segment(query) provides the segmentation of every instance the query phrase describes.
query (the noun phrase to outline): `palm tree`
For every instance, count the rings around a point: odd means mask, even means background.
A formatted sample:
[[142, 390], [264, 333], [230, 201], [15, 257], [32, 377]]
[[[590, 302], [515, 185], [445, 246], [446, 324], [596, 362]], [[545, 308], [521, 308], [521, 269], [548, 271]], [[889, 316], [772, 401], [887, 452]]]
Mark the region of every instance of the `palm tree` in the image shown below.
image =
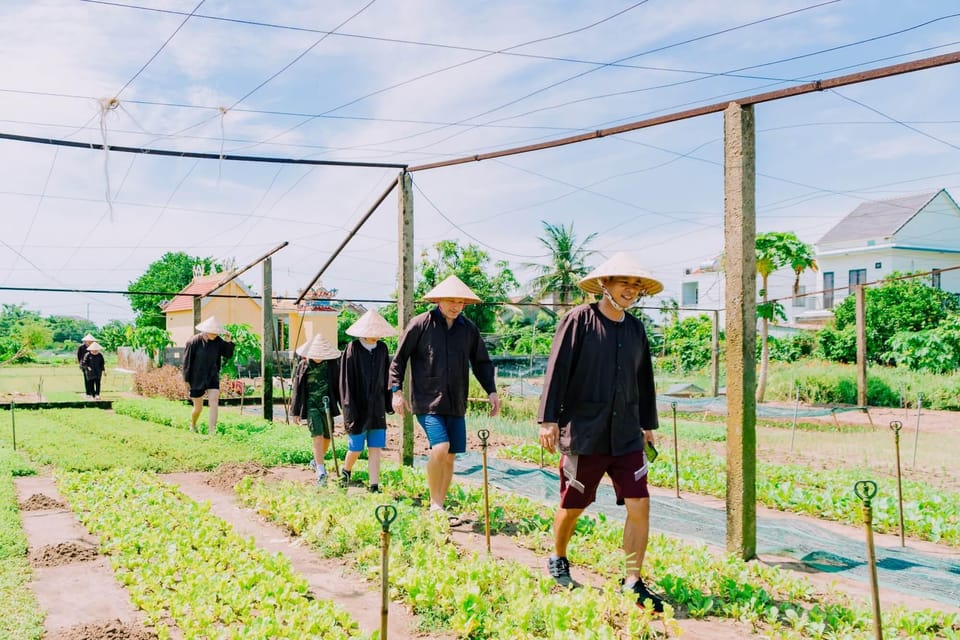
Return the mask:
[[542, 220], [546, 234], [537, 239], [549, 250], [549, 264], [525, 263], [525, 267], [534, 268], [539, 274], [531, 281], [530, 286], [538, 300], [550, 294], [559, 316], [583, 298], [578, 286], [579, 280], [591, 270], [586, 264], [586, 260], [596, 252], [585, 247], [598, 234], [592, 233], [578, 244], [572, 224], [568, 228], [562, 225], [554, 225]]
[[762, 402], [764, 398], [769, 360], [769, 347], [767, 342], [769, 320], [784, 316], [781, 304], [768, 302], [768, 277], [780, 268], [788, 266], [794, 271], [795, 277], [793, 288], [794, 297], [798, 294], [800, 275], [807, 269], [816, 271], [818, 267], [811, 247], [801, 241], [793, 232], [769, 232], [756, 235], [756, 259], [757, 271], [761, 277], [761, 303], [758, 307], [758, 314], [761, 319], [761, 361], [757, 384], [756, 395], [757, 402]]

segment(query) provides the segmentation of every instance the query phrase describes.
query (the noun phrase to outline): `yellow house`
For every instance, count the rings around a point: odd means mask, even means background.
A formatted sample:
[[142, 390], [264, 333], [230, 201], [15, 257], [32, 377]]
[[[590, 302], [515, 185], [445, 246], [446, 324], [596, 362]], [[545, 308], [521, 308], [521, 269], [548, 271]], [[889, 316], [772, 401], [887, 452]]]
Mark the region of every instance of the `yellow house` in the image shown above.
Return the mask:
[[274, 316], [285, 325], [281, 334], [287, 338], [277, 347], [283, 350], [296, 348], [310, 340], [315, 335], [320, 334], [332, 344], [336, 346], [338, 337], [338, 326], [337, 319], [339, 312], [332, 299], [336, 292], [318, 286], [312, 289], [304, 298], [299, 305], [294, 305], [293, 301], [279, 300], [274, 302]]
[[[183, 347], [188, 339], [195, 334], [193, 316], [193, 296], [201, 296], [201, 320], [215, 315], [221, 324], [248, 324], [255, 335], [262, 336], [263, 316], [260, 298], [254, 296], [251, 290], [236, 278], [218, 289], [217, 284], [227, 276], [222, 273], [194, 277], [193, 281], [162, 308], [166, 318], [166, 326], [176, 347]], [[291, 300], [273, 300], [273, 316], [279, 330], [274, 333], [281, 337], [276, 350], [292, 350], [303, 344], [319, 332], [333, 344], [337, 344], [338, 329], [337, 322], [338, 310], [331, 299], [335, 293], [316, 286], [296, 307]]]
[[184, 347], [187, 340], [195, 334], [193, 312], [193, 296], [201, 295], [201, 320], [215, 315], [222, 325], [231, 324], [247, 324], [255, 334], [262, 335], [263, 318], [262, 306], [258, 297], [253, 297], [253, 292], [236, 278], [219, 288], [217, 284], [228, 276], [223, 273], [197, 276], [176, 296], [162, 307], [166, 318], [166, 327], [175, 346]]

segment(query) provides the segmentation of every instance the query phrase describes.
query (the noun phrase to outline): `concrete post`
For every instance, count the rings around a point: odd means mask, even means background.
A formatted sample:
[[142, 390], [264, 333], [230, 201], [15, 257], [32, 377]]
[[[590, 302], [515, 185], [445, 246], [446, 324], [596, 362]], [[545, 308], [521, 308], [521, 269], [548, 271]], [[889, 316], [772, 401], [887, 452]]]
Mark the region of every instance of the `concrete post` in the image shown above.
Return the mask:
[[867, 358], [866, 311], [865, 288], [863, 284], [857, 284], [855, 290], [856, 348], [857, 365], [858, 405], [862, 407], [867, 406]]
[[753, 107], [732, 103], [724, 110], [724, 154], [726, 291], [725, 296], [726, 318], [727, 414], [727, 529], [726, 534], [727, 550], [743, 559], [750, 559], [756, 556], [756, 298], [755, 136]]
[[[398, 176], [398, 226], [399, 250], [398, 263], [399, 267], [398, 280], [398, 322], [400, 330], [404, 329], [413, 315], [414, 305], [414, 254], [412, 177], [405, 171]], [[403, 465], [413, 466], [414, 427], [412, 415], [408, 412], [403, 419], [403, 428], [401, 460]], [[411, 389], [410, 367], [408, 367], [403, 383], [404, 395], [409, 401]]]
[[274, 336], [275, 329], [272, 308], [272, 258], [268, 257], [262, 263], [263, 275], [262, 326], [263, 324], [262, 338], [261, 375], [263, 382], [262, 404], [264, 420], [273, 420], [273, 392], [272, 379], [274, 374], [273, 359], [276, 348]]

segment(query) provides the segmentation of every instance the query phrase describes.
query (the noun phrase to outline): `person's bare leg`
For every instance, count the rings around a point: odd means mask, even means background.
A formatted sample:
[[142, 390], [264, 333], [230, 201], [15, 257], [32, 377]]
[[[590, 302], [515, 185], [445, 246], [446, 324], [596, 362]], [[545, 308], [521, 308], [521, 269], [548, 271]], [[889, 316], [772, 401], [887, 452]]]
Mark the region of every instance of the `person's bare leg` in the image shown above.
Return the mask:
[[584, 509], [573, 509], [559, 508], [555, 514], [554, 525], [554, 554], [559, 557], [566, 557], [568, 544], [573, 534], [578, 519], [582, 513]]
[[330, 444], [330, 439], [324, 438], [321, 436], [316, 436], [312, 438], [313, 444], [314, 458], [318, 466], [318, 467], [324, 464], [324, 459]]
[[623, 548], [626, 558], [626, 579], [628, 583], [635, 579], [639, 580], [648, 542], [649, 530], [650, 498], [626, 498], [625, 503], [627, 512], [623, 538]]
[[447, 457], [453, 457], [449, 452], [449, 442], [442, 442], [431, 447], [426, 467], [427, 479], [431, 500], [431, 504], [441, 508], [443, 507], [446, 495], [445, 486], [449, 488], [449, 481], [444, 486], [444, 474], [446, 473]]
[[[449, 490], [449, 488], [452, 482], [456, 454], [452, 454], [448, 453], [442, 460], [442, 464], [441, 468], [442, 472], [439, 489], [441, 495], [444, 502]], [[443, 504], [443, 501], [438, 504]]]
[[369, 483], [372, 485], [379, 485], [381, 453], [381, 448], [368, 448], [368, 463]]
[[212, 389], [208, 390], [208, 398], [209, 412], [208, 421], [209, 425], [208, 430], [208, 435], [216, 435], [217, 431], [218, 406], [220, 393], [218, 389]]
[[342, 469], [352, 473], [352, 469], [357, 460], [359, 459], [361, 452], [357, 451], [350, 451], [348, 450], [345, 457], [344, 464]]
[[196, 432], [197, 428], [197, 424], [200, 414], [202, 410], [203, 402], [203, 398], [202, 396], [199, 398], [192, 398], [193, 404], [193, 408], [191, 416], [191, 425], [190, 427], [191, 431]]

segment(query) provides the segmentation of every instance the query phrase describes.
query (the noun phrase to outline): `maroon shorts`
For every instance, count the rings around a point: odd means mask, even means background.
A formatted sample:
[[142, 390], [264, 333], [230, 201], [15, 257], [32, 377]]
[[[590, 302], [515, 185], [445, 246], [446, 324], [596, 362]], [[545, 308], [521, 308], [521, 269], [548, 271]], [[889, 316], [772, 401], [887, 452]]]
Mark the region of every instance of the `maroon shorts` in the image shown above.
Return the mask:
[[626, 498], [649, 498], [647, 478], [646, 460], [642, 449], [628, 454], [618, 456], [606, 455], [585, 455], [561, 456], [559, 471], [560, 475], [560, 508], [583, 509], [590, 505], [596, 499], [596, 491], [604, 474], [609, 475], [612, 481], [618, 504], [623, 505]]

